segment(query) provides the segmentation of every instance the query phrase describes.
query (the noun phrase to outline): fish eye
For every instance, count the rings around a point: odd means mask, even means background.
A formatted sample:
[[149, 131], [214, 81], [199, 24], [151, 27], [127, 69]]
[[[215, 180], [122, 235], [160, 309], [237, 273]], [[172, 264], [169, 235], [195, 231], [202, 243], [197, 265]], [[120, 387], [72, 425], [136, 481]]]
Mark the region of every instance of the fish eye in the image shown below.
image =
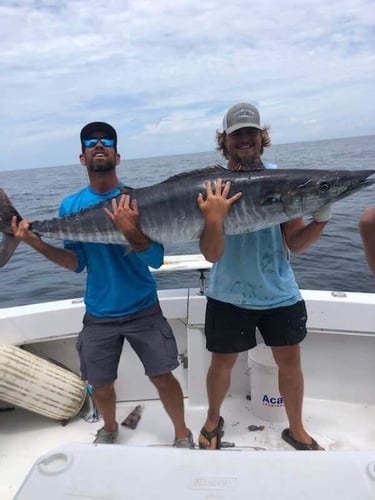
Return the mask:
[[264, 205], [273, 205], [279, 203], [281, 198], [280, 194], [271, 194], [267, 196], [266, 196], [263, 202]]
[[319, 188], [321, 192], [327, 192], [330, 188], [330, 184], [327, 182], [325, 181], [320, 184]]

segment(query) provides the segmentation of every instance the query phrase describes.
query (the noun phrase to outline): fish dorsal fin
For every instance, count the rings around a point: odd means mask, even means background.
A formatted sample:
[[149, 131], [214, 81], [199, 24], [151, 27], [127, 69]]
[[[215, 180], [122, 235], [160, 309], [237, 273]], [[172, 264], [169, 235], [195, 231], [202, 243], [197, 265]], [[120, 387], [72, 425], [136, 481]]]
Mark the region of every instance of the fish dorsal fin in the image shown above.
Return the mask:
[[173, 181], [177, 179], [182, 179], [185, 177], [191, 177], [195, 175], [199, 175], [207, 173], [207, 174], [224, 171], [228, 170], [224, 167], [218, 164], [215, 165], [211, 166], [210, 166], [200, 169], [195, 169], [190, 171], [186, 171], [172, 176], [161, 182], [163, 183], [167, 183], [173, 180]]

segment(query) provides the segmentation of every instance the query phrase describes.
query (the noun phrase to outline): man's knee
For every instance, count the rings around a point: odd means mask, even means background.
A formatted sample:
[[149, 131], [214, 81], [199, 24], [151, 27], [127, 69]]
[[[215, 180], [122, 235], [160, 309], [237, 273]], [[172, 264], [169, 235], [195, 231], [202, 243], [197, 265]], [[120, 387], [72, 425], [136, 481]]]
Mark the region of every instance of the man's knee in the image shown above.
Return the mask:
[[221, 354], [223, 353], [212, 353], [211, 368], [214, 371], [220, 371], [218, 372], [227, 371], [231, 371], [237, 359], [238, 355], [237, 353]]
[[94, 396], [102, 397], [106, 397], [110, 395], [114, 390], [114, 382], [111, 382], [107, 383], [93, 386], [93, 390]]
[[275, 361], [280, 371], [287, 372], [289, 371], [292, 372], [296, 370], [300, 370], [301, 368], [300, 348], [298, 344], [293, 346], [273, 347], [272, 346], [272, 350]]
[[152, 383], [156, 386], [156, 388], [160, 390], [168, 388], [176, 379], [175, 378], [171, 372], [168, 373], [159, 375], [151, 376], [149, 378]]

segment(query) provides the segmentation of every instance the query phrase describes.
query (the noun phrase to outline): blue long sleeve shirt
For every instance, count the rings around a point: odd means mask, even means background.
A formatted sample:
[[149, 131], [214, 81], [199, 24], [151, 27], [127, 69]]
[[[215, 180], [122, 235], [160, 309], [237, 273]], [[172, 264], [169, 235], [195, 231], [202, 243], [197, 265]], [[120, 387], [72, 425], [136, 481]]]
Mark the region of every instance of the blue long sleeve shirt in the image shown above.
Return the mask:
[[[129, 251], [125, 245], [75, 242], [66, 240], [63, 247], [71, 250], [77, 255], [78, 261], [77, 273], [87, 270], [87, 279], [84, 299], [87, 312], [97, 317], [117, 317], [124, 316], [138, 312], [152, 305], [157, 302], [157, 289], [155, 280], [148, 266], [158, 268], [163, 264], [164, 250], [162, 245], [152, 242], [146, 250], [141, 252]], [[63, 200], [60, 207], [59, 216], [64, 216], [121, 194], [119, 188], [103, 194], [96, 192], [89, 186]]]

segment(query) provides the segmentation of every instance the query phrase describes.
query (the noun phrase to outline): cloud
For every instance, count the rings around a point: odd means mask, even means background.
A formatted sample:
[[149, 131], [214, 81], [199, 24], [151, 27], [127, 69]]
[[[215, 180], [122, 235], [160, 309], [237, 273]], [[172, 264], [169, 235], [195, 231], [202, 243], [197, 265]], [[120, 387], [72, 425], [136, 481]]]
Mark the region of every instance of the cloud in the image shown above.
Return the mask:
[[109, 120], [117, 129], [127, 158], [214, 150], [214, 132], [220, 126], [224, 109], [238, 101], [247, 100], [258, 104], [264, 122], [271, 125], [273, 143], [288, 142], [374, 133], [375, 90], [375, 12], [369, 0], [311, 0], [301, 3], [295, 0], [263, 1], [253, 5], [246, 0], [230, 2], [183, 0], [178, 2], [138, 0], [84, 0], [2, 0], [0, 7], [0, 90], [2, 98], [0, 141], [3, 157], [0, 170], [76, 163], [79, 151], [78, 136], [80, 128], [89, 120]]

